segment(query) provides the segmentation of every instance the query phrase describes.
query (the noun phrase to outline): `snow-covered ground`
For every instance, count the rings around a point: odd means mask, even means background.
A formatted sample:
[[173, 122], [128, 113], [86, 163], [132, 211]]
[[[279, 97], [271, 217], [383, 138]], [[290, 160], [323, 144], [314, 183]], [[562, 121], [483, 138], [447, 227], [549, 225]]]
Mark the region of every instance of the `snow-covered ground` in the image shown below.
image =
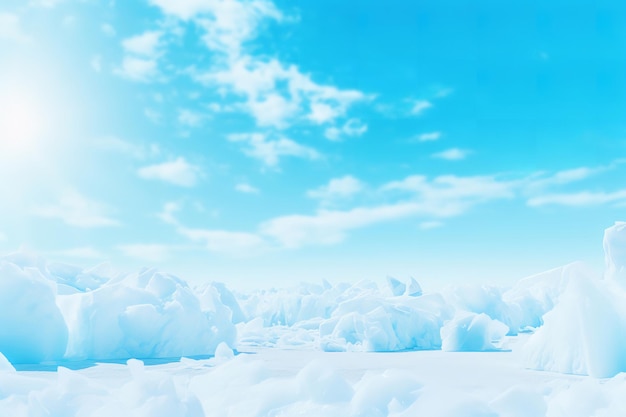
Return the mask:
[[119, 276], [106, 265], [84, 270], [20, 253], [0, 259], [0, 416], [301, 416], [478, 416], [617, 417], [626, 415], [626, 253], [626, 223], [619, 222], [605, 232], [606, 272], [596, 275], [579, 262], [525, 278], [511, 288], [475, 285], [447, 288], [439, 292], [424, 292], [417, 281], [402, 282], [390, 278], [383, 288], [369, 281], [352, 284], [303, 284], [295, 288], [238, 294], [218, 282], [195, 289], [179, 278], [150, 269]]

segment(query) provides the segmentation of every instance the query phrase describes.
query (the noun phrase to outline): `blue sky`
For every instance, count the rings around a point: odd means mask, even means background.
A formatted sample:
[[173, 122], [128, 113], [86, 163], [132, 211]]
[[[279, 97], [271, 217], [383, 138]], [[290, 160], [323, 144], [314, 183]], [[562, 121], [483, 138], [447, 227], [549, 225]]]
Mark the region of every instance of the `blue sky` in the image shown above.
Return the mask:
[[578, 259], [602, 267], [602, 230], [626, 215], [626, 5], [622, 2], [414, 1], [364, 2], [237, 0], [146, 0], [142, 1], [4, 0], [0, 12], [0, 253], [25, 248], [52, 259], [86, 266], [108, 260], [123, 271], [151, 264], [192, 281], [221, 280], [235, 286], [282, 285], [297, 281], [376, 279], [389, 275], [404, 279], [412, 275], [430, 285], [479, 281], [503, 283]]

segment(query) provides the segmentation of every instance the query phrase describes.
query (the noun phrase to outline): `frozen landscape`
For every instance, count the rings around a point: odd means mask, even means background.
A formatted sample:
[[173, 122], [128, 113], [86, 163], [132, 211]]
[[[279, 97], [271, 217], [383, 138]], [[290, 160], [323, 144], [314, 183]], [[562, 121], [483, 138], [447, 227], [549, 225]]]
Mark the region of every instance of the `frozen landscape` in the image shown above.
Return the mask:
[[626, 236], [626, 222], [618, 222], [604, 232], [606, 270], [597, 276], [579, 262], [525, 278], [509, 289], [477, 285], [446, 288], [440, 292], [425, 293], [414, 278], [405, 283], [389, 277], [384, 289], [369, 281], [352, 284], [305, 284], [289, 289], [234, 293], [219, 282], [193, 289], [181, 279], [149, 268], [133, 274], [111, 275], [111, 267], [104, 264], [84, 270], [19, 253], [4, 257], [0, 262], [1, 331], [0, 340], [0, 414], [4, 416], [222, 416], [243, 417], [282, 416], [385, 416], [618, 417], [626, 414]]
[[626, 417], [626, 1], [493, 0], [0, 0], [0, 417]]

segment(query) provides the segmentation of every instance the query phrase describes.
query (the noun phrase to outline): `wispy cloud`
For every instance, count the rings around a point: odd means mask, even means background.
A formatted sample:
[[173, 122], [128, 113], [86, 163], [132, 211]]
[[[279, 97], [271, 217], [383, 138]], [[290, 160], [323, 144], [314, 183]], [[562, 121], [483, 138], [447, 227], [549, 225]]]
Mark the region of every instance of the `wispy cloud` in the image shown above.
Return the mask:
[[286, 248], [296, 248], [306, 245], [315, 244], [326, 245], [339, 243], [345, 239], [349, 231], [382, 222], [407, 217], [413, 215], [420, 210], [419, 204], [409, 202], [375, 207], [361, 207], [346, 211], [332, 211], [322, 210], [313, 215], [288, 215], [275, 218], [261, 224], [260, 233], [274, 239], [282, 246]]
[[25, 42], [29, 40], [29, 38], [24, 32], [21, 25], [21, 21], [18, 15], [4, 12], [0, 12], [0, 40], [4, 39], [7, 40], [19, 42]]
[[577, 206], [587, 206], [600, 205], [612, 203], [620, 204], [626, 202], [626, 189], [622, 189], [614, 192], [592, 192], [586, 191], [571, 193], [552, 193], [542, 195], [528, 199], [527, 204], [532, 207], [538, 207], [548, 205]]
[[123, 58], [123, 60], [120, 68], [116, 69], [115, 73], [130, 80], [136, 81], [147, 82], [153, 79], [158, 75], [157, 64], [156, 60], [152, 59], [140, 58], [129, 56]]
[[163, 34], [159, 31], [147, 31], [143, 33], [123, 40], [122, 45], [125, 51], [129, 53], [155, 59], [159, 52], [160, 41]]
[[253, 233], [226, 231], [222, 230], [196, 229], [178, 227], [177, 232], [193, 241], [202, 243], [210, 252], [220, 253], [233, 256], [239, 256], [257, 254], [267, 249], [267, 243], [263, 238]]
[[[250, 232], [189, 228], [181, 225], [175, 220], [167, 222], [177, 225], [177, 232], [195, 242], [202, 243], [209, 251], [237, 255], [280, 249], [296, 249], [309, 245], [329, 245], [338, 244], [345, 240], [352, 231], [378, 224], [412, 218], [420, 219], [419, 229], [426, 230], [442, 227], [445, 219], [463, 215], [477, 206], [500, 200], [522, 199], [528, 206], [535, 207], [551, 204], [579, 206], [598, 204], [612, 204], [619, 206], [626, 204], [626, 190], [611, 192], [550, 193], [544, 195], [545, 190], [583, 180], [600, 169], [583, 167], [551, 173], [535, 172], [524, 176], [498, 175], [469, 176], [444, 175], [431, 178], [421, 175], [411, 175], [400, 180], [388, 182], [376, 188], [370, 187], [350, 175], [330, 180], [326, 185], [308, 191], [306, 196], [321, 201], [320, 208], [312, 214], [288, 214], [275, 217], [262, 222]], [[362, 192], [366, 188], [370, 189], [368, 196], [380, 202], [370, 206], [359, 206], [343, 210], [330, 210], [323, 207], [329, 202], [347, 198]], [[540, 188], [532, 184], [543, 184]], [[175, 210], [164, 210], [169, 214]]]
[[179, 157], [175, 160], [147, 166], [140, 168], [137, 172], [140, 178], [151, 180], [158, 180], [182, 187], [194, 187], [198, 181], [199, 177], [202, 172], [200, 168], [187, 162], [184, 157]]
[[440, 221], [427, 221], [419, 224], [419, 228], [422, 230], [429, 230], [442, 227], [444, 223]]
[[161, 38], [164, 34], [160, 31], [147, 31], [143, 33], [123, 40], [122, 44], [125, 54], [120, 67], [115, 70], [115, 73], [125, 78], [135, 81], [148, 82], [153, 80], [159, 75], [158, 66], [158, 60], [161, 54]]
[[357, 137], [363, 135], [367, 130], [368, 126], [359, 120], [360, 119], [353, 118], [346, 121], [343, 126], [339, 127], [330, 127], [325, 130], [325, 137], [330, 140], [337, 141], [345, 137]]
[[160, 148], [155, 144], [144, 144], [127, 141], [115, 136], [105, 136], [94, 140], [93, 143], [94, 147], [100, 150], [117, 153], [136, 159], [141, 160], [150, 157], [158, 156], [160, 153]]
[[315, 149], [302, 145], [290, 139], [282, 137], [275, 139], [270, 139], [267, 134], [259, 133], [248, 133], [244, 134], [233, 134], [228, 136], [228, 140], [232, 142], [244, 143], [246, 145], [243, 149], [244, 154], [259, 160], [265, 165], [269, 167], [276, 167], [282, 157], [297, 157], [312, 160], [319, 159], [321, 156]]
[[465, 159], [472, 151], [456, 148], [452, 148], [441, 152], [435, 153], [430, 156], [437, 159], [442, 159], [452, 161], [456, 161]]
[[121, 225], [118, 221], [108, 216], [112, 209], [101, 203], [90, 200], [74, 190], [68, 190], [60, 196], [59, 203], [32, 208], [32, 214], [36, 216], [46, 218], [59, 219], [68, 225], [83, 228], [91, 228], [115, 226]]
[[439, 131], [433, 131], [435, 132], [431, 132], [423, 133], [417, 136], [417, 140], [420, 142], [436, 141], [440, 139], [442, 135], [443, 134]]
[[162, 211], [156, 214], [156, 217], [168, 224], [175, 225], [179, 225], [179, 221], [174, 215], [180, 211], [181, 211], [182, 207], [180, 203], [176, 202], [167, 202], [164, 206]]
[[316, 199], [321, 201], [324, 203], [329, 203], [337, 199], [344, 199], [352, 196], [360, 192], [364, 189], [364, 184], [358, 179], [350, 175], [343, 176], [345, 177], [331, 179], [327, 185], [321, 186], [315, 189], [307, 191], [306, 195], [310, 198]]
[[257, 194], [261, 193], [259, 189], [247, 183], [240, 183], [235, 186], [235, 190], [242, 193], [249, 194]]
[[433, 107], [433, 103], [427, 100], [416, 100], [413, 104], [410, 113], [414, 115], [419, 115], [423, 114], [424, 111], [432, 107]]
[[205, 118], [203, 114], [192, 110], [186, 109], [181, 109], [178, 113], [178, 122], [183, 125], [190, 127], [196, 127], [201, 126]]
[[453, 88], [445, 87], [446, 88], [441, 88], [437, 90], [434, 96], [436, 98], [444, 98], [450, 96], [454, 91], [454, 89]]

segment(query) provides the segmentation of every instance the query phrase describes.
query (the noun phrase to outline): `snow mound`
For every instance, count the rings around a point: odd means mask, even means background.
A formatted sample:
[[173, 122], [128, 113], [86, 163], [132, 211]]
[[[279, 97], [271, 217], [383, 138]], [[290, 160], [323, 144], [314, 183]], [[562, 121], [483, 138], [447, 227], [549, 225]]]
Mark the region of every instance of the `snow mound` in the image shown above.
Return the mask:
[[202, 303], [185, 282], [173, 276], [148, 269], [138, 273], [115, 279], [90, 292], [59, 296], [59, 303], [69, 329], [69, 340], [66, 357], [72, 359], [87, 359], [162, 358], [213, 354], [218, 344], [223, 341], [232, 346], [235, 340], [235, 328], [231, 321], [231, 310], [222, 304], [217, 290], [208, 289], [201, 295]]
[[373, 372], [368, 372], [353, 382], [346, 378], [331, 365], [322, 359], [314, 360], [296, 373], [278, 376], [270, 370], [264, 362], [247, 355], [241, 355], [209, 372], [195, 377], [189, 383], [190, 391], [202, 402], [206, 417], [305, 416], [354, 417], [382, 417], [408, 415], [404, 413], [419, 397], [421, 385], [411, 373], [395, 369]]
[[450, 317], [451, 312], [440, 295], [435, 294], [419, 297], [384, 298], [379, 296], [360, 297], [341, 303], [333, 313], [331, 318], [322, 322], [319, 327], [320, 347], [326, 351], [395, 351], [411, 349], [437, 349], [441, 347], [440, 329], [444, 321]]
[[55, 298], [55, 286], [42, 275], [38, 269], [28, 267], [23, 269], [12, 263], [0, 259], [0, 352], [13, 364], [32, 363], [61, 359], [64, 353], [68, 337], [68, 331], [62, 315], [57, 306]]
[[232, 319], [241, 320], [243, 315], [233, 294], [222, 284], [207, 285], [197, 292], [188, 286], [186, 282], [174, 276], [146, 268], [137, 274], [117, 275], [107, 263], [88, 270], [59, 263], [48, 263], [41, 258], [27, 253], [16, 253], [0, 259], [0, 351], [11, 363], [18, 364], [90, 359], [164, 358], [213, 354], [220, 343], [235, 347], [236, 329]]
[[490, 351], [497, 350], [496, 344], [506, 335], [509, 330], [508, 326], [499, 321], [492, 319], [485, 314], [465, 313], [467, 314], [457, 314], [454, 319], [447, 322], [441, 329], [441, 336], [442, 342], [441, 349], [444, 351]]
[[[12, 377], [10, 390], [3, 395], [0, 388], [0, 416], [78, 416], [101, 417], [119, 416], [148, 417], [201, 417], [205, 415], [197, 398], [182, 386], [178, 385], [172, 377], [164, 373], [145, 369], [141, 361], [130, 362], [122, 370], [127, 376], [116, 386], [112, 386], [97, 378], [84, 376], [78, 372], [60, 366], [54, 378], [43, 378], [36, 374], [32, 376], [17, 375]], [[0, 374], [0, 387], [5, 382]]]

